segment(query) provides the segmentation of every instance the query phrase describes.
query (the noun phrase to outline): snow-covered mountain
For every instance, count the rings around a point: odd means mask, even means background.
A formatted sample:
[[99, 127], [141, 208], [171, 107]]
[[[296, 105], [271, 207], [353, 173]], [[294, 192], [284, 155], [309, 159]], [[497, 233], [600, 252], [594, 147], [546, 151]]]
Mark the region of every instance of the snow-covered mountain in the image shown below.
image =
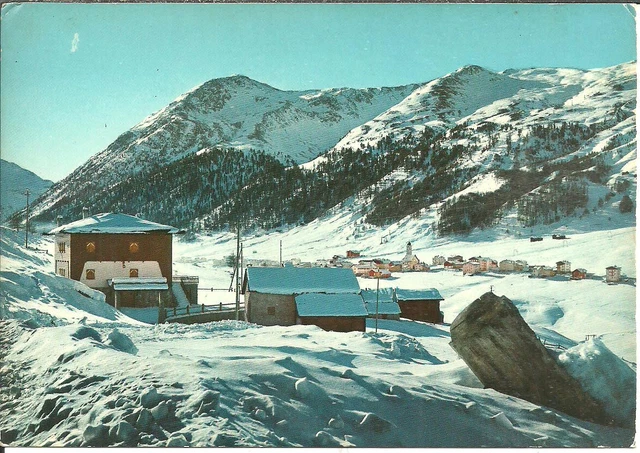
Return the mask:
[[[137, 125], [45, 194], [33, 210], [48, 220], [60, 214], [73, 219], [85, 205], [101, 211], [118, 210], [140, 213], [156, 221], [201, 229], [217, 229], [236, 220], [240, 214], [257, 228], [302, 224], [321, 217], [336, 207], [355, 204], [363, 222], [377, 226], [393, 224], [410, 215], [446, 234], [493, 222], [498, 217], [514, 215], [522, 226], [553, 222], [571, 215], [586, 215], [594, 200], [599, 208], [606, 202], [619, 203], [625, 194], [635, 201], [636, 171], [636, 63], [628, 63], [608, 68], [591, 70], [549, 69], [510, 70], [498, 73], [476, 66], [467, 66], [426, 84], [382, 89], [337, 89], [287, 93], [241, 76], [213, 80], [196, 88]], [[281, 162], [307, 163], [286, 170]], [[221, 145], [239, 150], [235, 154], [219, 149]], [[184, 173], [191, 168], [195, 174], [184, 181]], [[489, 202], [480, 199], [482, 195], [494, 198]], [[466, 212], [464, 219], [455, 213]]]
[[0, 158], [0, 221], [4, 221], [15, 212], [24, 208], [26, 201], [25, 190], [30, 190], [30, 200], [33, 201], [53, 185], [52, 181], [42, 179], [31, 171], [24, 169], [18, 165]]
[[78, 199], [110, 187], [121, 181], [149, 173], [184, 157], [212, 147], [227, 147], [243, 150], [260, 150], [285, 162], [303, 163], [328, 150], [351, 129], [371, 119], [406, 97], [417, 85], [388, 88], [354, 89], [348, 88], [301, 91], [282, 91], [244, 76], [233, 76], [209, 81], [180, 96], [166, 107], [148, 117], [118, 138], [104, 150], [97, 154], [54, 187], [35, 209], [40, 213], [63, 199]]

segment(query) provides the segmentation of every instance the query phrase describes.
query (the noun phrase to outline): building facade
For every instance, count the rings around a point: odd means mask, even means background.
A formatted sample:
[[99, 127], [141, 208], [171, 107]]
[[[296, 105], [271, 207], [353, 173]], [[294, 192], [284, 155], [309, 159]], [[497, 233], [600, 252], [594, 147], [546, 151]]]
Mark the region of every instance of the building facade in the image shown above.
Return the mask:
[[164, 279], [163, 289], [165, 301], [171, 303], [171, 298], [166, 290], [172, 285], [172, 236], [180, 231], [176, 228], [144, 220], [133, 216], [122, 214], [105, 213], [89, 217], [56, 228], [48, 233], [55, 236], [55, 271], [58, 275], [82, 282], [89, 287], [104, 292], [107, 297], [107, 302], [115, 305], [116, 299], [114, 280], [133, 279], [129, 282], [141, 282], [137, 291], [135, 285], [122, 285], [128, 289], [122, 291], [120, 299], [121, 306], [149, 306], [158, 304], [157, 294], [150, 294], [144, 279], [153, 279], [154, 285], [159, 285], [159, 280]]

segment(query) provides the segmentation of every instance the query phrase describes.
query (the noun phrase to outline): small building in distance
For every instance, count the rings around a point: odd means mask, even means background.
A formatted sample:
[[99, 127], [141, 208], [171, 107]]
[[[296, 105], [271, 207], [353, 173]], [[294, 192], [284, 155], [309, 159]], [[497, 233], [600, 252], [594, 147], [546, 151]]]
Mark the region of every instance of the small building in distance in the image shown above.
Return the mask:
[[556, 274], [556, 269], [552, 267], [542, 265], [530, 266], [530, 272], [532, 277], [541, 278], [554, 277]]
[[586, 269], [580, 268], [578, 268], [571, 271], [571, 279], [576, 280], [586, 279], [587, 277], [587, 273]]
[[404, 256], [401, 261], [402, 271], [405, 272], [416, 271], [421, 272], [430, 270], [429, 266], [425, 263], [422, 263], [420, 259], [414, 254], [413, 254], [411, 241], [406, 244], [406, 252]]
[[351, 331], [365, 331], [365, 320], [368, 315], [357, 280], [352, 270], [347, 268], [310, 268], [280, 267], [264, 268], [248, 267], [245, 272], [242, 291], [245, 297], [245, 315], [246, 321], [266, 326], [277, 325], [313, 324], [325, 330], [346, 332]]
[[606, 275], [605, 279], [607, 283], [612, 283], [619, 282], [621, 278], [621, 268], [617, 266], [613, 265], [615, 266], [610, 266], [606, 268]]
[[571, 264], [569, 261], [563, 260], [564, 261], [560, 261], [556, 262], [556, 272], [559, 274], [567, 274], [571, 273]]
[[440, 301], [444, 300], [438, 290], [434, 288], [423, 290], [410, 290], [395, 288], [395, 299], [401, 310], [401, 317], [419, 321], [434, 323], [440, 323], [444, 322], [444, 316], [440, 309]]
[[[108, 303], [118, 307], [136, 307], [157, 306], [159, 302], [158, 292], [167, 306], [175, 303], [176, 297], [187, 297], [180, 283], [172, 274], [172, 239], [174, 234], [182, 232], [177, 228], [141, 219], [130, 215], [111, 213], [102, 213], [60, 226], [47, 233], [55, 236], [55, 272], [59, 275], [79, 281], [94, 289], [104, 292]], [[198, 281], [197, 277], [188, 277], [189, 285], [197, 287]], [[190, 286], [188, 294], [198, 294]], [[167, 292], [171, 287], [172, 293]]]
[[477, 261], [472, 261], [470, 260], [464, 263], [463, 264], [462, 269], [463, 275], [473, 275], [480, 272], [481, 266], [479, 262]]
[[348, 250], [346, 253], [346, 257], [349, 258], [357, 258], [361, 256], [360, 252], [351, 250]]
[[516, 266], [516, 262], [513, 260], [509, 259], [505, 259], [499, 262], [499, 270], [502, 272], [515, 272]]
[[432, 265], [436, 266], [437, 265], [442, 265], [445, 263], [446, 259], [444, 256], [440, 255], [437, 255], [432, 258]]
[[395, 300], [395, 295], [392, 288], [380, 288], [379, 291], [372, 289], [365, 289], [360, 292], [365, 303], [369, 318], [375, 318], [377, 313], [379, 319], [388, 319], [399, 320], [401, 311], [399, 306]]

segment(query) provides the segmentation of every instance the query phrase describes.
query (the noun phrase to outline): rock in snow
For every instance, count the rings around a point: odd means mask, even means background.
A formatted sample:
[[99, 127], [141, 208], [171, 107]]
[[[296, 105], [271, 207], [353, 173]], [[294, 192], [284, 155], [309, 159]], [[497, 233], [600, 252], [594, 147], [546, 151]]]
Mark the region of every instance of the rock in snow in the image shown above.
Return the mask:
[[485, 386], [535, 403], [552, 407], [582, 419], [604, 423], [608, 421], [600, 404], [584, 391], [578, 382], [570, 376], [541, 343], [510, 300], [488, 292], [473, 302], [458, 315], [451, 325], [451, 345]]

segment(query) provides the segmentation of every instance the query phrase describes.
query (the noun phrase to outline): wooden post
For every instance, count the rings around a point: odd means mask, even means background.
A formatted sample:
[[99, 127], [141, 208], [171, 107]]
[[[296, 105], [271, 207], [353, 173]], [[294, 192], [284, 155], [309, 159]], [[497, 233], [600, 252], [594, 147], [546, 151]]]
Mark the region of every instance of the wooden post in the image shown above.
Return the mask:
[[116, 310], [119, 310], [118, 297], [118, 292], [114, 290], [114, 306]]
[[166, 318], [166, 315], [161, 291], [158, 291], [158, 324], [163, 324]]

